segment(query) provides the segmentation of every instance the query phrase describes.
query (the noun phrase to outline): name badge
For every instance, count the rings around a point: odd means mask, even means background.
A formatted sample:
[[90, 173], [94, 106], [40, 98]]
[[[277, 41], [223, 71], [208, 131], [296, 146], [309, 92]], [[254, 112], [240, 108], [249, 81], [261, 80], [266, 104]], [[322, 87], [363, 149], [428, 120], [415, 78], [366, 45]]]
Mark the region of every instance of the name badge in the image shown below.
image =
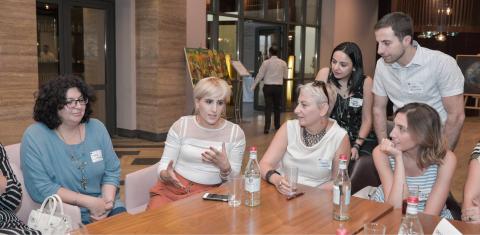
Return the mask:
[[419, 201], [427, 201], [430, 193], [431, 191], [431, 189], [425, 188], [420, 190], [419, 191]]
[[90, 155], [92, 163], [95, 163], [103, 160], [103, 158], [102, 151], [100, 150], [96, 150], [91, 152], [90, 151]]
[[330, 171], [332, 166], [332, 161], [330, 160], [319, 159], [318, 162], [320, 168], [328, 168]]
[[356, 107], [361, 107], [363, 104], [363, 100], [364, 99], [358, 98], [351, 97], [349, 101], [349, 106], [351, 107], [358, 108]]
[[408, 92], [408, 93], [413, 94], [419, 94], [424, 92], [424, 83], [422, 82], [412, 81], [414, 82], [407, 82]]

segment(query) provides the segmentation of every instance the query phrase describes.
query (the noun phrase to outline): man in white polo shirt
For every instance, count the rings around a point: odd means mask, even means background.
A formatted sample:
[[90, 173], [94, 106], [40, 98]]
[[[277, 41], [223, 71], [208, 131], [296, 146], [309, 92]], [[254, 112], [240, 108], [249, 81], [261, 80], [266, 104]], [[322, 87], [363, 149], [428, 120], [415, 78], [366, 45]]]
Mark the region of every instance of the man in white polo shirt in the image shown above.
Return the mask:
[[377, 62], [374, 78], [373, 92], [374, 96], [374, 105], [373, 109], [375, 130], [379, 143], [384, 138], [388, 137], [387, 129], [386, 108], [389, 98], [394, 105], [394, 110], [412, 102], [426, 103], [438, 111], [444, 126], [444, 132], [448, 141], [449, 148], [453, 150], [457, 143], [465, 118], [463, 101], [464, 77], [455, 60], [450, 56], [442, 52], [421, 47], [413, 38], [413, 22], [410, 16], [401, 12], [394, 12], [386, 15], [375, 24], [375, 35], [378, 46], [377, 53], [382, 57]]
[[274, 115], [274, 126], [277, 131], [280, 127], [280, 117], [282, 101], [283, 87], [283, 79], [287, 79], [288, 71], [286, 62], [281, 59], [277, 57], [278, 51], [277, 46], [273, 46], [269, 48], [269, 52], [270, 58], [264, 61], [261, 66], [254, 82], [251, 87], [252, 92], [258, 83], [263, 79], [264, 83], [263, 90], [265, 102], [265, 120], [264, 133], [268, 134], [270, 129], [271, 123], [271, 113], [273, 109]]

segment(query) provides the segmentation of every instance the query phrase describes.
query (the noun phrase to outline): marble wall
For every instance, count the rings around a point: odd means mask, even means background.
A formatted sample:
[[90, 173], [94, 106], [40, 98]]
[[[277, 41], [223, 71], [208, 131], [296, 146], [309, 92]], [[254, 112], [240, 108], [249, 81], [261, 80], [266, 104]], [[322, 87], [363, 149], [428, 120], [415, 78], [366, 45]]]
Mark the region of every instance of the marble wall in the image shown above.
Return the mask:
[[144, 0], [135, 2], [136, 27], [136, 93], [137, 129], [140, 137], [144, 136], [150, 139], [162, 140], [173, 122], [184, 114], [185, 106], [185, 83], [185, 65], [184, 50], [186, 39], [186, 0]]
[[34, 94], [38, 85], [38, 67], [37, 63], [36, 2], [33, 0], [2, 0], [0, 7], [0, 142], [5, 145], [20, 142], [22, 134], [27, 126], [33, 122], [32, 115], [34, 100]]

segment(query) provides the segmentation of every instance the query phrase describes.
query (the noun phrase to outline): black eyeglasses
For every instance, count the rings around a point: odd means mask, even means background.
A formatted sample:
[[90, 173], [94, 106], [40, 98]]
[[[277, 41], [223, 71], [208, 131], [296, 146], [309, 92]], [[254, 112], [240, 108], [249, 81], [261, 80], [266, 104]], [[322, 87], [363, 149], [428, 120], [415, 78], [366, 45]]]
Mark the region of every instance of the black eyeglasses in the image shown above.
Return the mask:
[[328, 92], [326, 87], [326, 83], [323, 81], [315, 80], [314, 82], [313, 80], [312, 86], [317, 87], [321, 87], [327, 99], [327, 104], [331, 104], [329, 102], [329, 97]]
[[78, 104], [82, 105], [86, 105], [88, 103], [88, 99], [82, 98], [78, 98], [80, 99], [68, 99], [65, 101], [65, 105], [69, 108], [74, 108]]

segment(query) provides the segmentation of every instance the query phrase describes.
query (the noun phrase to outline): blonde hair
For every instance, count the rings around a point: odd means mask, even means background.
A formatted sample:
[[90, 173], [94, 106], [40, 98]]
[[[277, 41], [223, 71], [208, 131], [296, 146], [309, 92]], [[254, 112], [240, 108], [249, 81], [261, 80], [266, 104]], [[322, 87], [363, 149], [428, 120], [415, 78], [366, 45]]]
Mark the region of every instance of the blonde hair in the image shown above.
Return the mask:
[[195, 99], [201, 99], [208, 96], [211, 97], [221, 97], [228, 103], [230, 100], [231, 93], [231, 89], [227, 82], [225, 80], [215, 77], [206, 77], [208, 78], [201, 79], [195, 86], [193, 90], [193, 94]]
[[[319, 109], [321, 104], [326, 103], [329, 105], [327, 116], [330, 116], [336, 101], [336, 95], [337, 97], [336, 89], [333, 89], [331, 83], [326, 83], [322, 81], [313, 81], [315, 82], [306, 83], [308, 84], [299, 85], [297, 89], [297, 93], [300, 94], [301, 91], [307, 92], [308, 94], [312, 95]], [[322, 86], [325, 86], [325, 90], [326, 90], [328, 94], [325, 94], [324, 90]]]
[[395, 116], [399, 113], [405, 114], [407, 119], [407, 129], [419, 146], [419, 158], [417, 158], [417, 166], [422, 169], [434, 164], [441, 165], [447, 152], [447, 148], [446, 139], [443, 133], [439, 115], [435, 109], [426, 104], [420, 103], [409, 103], [396, 111]]

